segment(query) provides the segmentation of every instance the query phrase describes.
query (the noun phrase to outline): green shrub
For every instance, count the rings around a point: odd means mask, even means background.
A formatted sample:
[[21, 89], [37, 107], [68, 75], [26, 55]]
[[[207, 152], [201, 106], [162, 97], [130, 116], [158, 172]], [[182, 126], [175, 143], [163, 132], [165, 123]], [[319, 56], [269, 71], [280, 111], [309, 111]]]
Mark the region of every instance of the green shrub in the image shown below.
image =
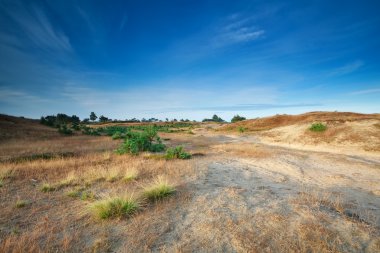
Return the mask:
[[72, 135], [73, 133], [74, 132], [70, 129], [66, 127], [68, 126], [64, 125], [60, 125], [58, 129], [58, 132], [65, 135]]
[[239, 128], [238, 126], [238, 130], [240, 133], [244, 133], [246, 130], [245, 128], [240, 126]]
[[165, 145], [161, 141], [161, 140], [157, 134], [157, 131], [152, 127], [146, 129], [142, 132], [129, 132], [125, 134], [125, 141], [121, 146], [116, 152], [120, 154], [129, 153], [136, 155], [140, 152], [144, 151], [159, 152], [165, 150]]
[[112, 199], [102, 200], [94, 203], [91, 208], [93, 213], [97, 218], [104, 219], [129, 216], [133, 214], [138, 210], [139, 206], [139, 205], [134, 199], [130, 198], [126, 199], [117, 197]]
[[165, 158], [168, 159], [190, 159], [192, 155], [184, 151], [182, 146], [178, 146], [174, 148], [168, 148], [166, 152]]
[[246, 120], [246, 118], [238, 115], [235, 115], [231, 120], [232, 124], [233, 123], [240, 121]]
[[309, 129], [310, 130], [314, 132], [322, 132], [326, 130], [327, 128], [327, 126], [321, 123], [313, 123]]
[[117, 140], [115, 139], [120, 139], [124, 138], [125, 135], [119, 131], [117, 131], [112, 135], [112, 139]]

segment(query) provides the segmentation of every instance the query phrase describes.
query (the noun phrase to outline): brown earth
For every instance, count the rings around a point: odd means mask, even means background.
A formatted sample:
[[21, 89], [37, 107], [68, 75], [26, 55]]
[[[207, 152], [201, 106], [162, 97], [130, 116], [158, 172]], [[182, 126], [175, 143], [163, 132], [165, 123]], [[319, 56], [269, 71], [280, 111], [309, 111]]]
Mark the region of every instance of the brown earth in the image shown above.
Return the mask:
[[[189, 160], [163, 160], [158, 156], [147, 153], [137, 156], [117, 155], [112, 152], [121, 142], [105, 136], [86, 136], [79, 134], [68, 137], [57, 134], [55, 129], [48, 128], [33, 121], [12, 119], [19, 132], [13, 132], [8, 128], [1, 128], [2, 134], [9, 136], [0, 143], [1, 158], [0, 171], [2, 182], [0, 189], [0, 252], [341, 252], [380, 252], [380, 154], [375, 150], [365, 151], [356, 139], [345, 144], [348, 148], [343, 151], [335, 148], [321, 149], [325, 143], [325, 138], [306, 131], [312, 120], [285, 124], [267, 131], [238, 133], [232, 131], [237, 125], [226, 132], [216, 131], [218, 124], [202, 124], [190, 131], [159, 134], [168, 146], [184, 145], [184, 149], [195, 155]], [[89, 209], [94, 202], [109, 196], [121, 196], [130, 193], [139, 198], [145, 185], [150, 184], [158, 176], [166, 177], [177, 190], [173, 196], [156, 202], [142, 201], [140, 210], [131, 217], [101, 221], [94, 218]], [[347, 114], [342, 126], [346, 124], [358, 131], [361, 137], [365, 131], [376, 131], [372, 127], [378, 116]], [[315, 146], [285, 146], [282, 135], [264, 136], [272, 131], [290, 133], [292, 128], [314, 141]], [[122, 175], [131, 170], [138, 171], [137, 179], [127, 182], [122, 179]], [[41, 187], [45, 182], [57, 187], [52, 192], [41, 192]], [[333, 113], [327, 115], [324, 121], [332, 130]], [[47, 152], [57, 155], [48, 159], [35, 155]], [[82, 193], [82, 197], [70, 197], [66, 194], [76, 190]], [[365, 139], [368, 146], [377, 146], [377, 139]], [[21, 200], [26, 202], [24, 207], [16, 207]], [[326, 143], [326, 147], [338, 145], [334, 142]], [[83, 191], [92, 196], [83, 199]], [[281, 138], [279, 143], [270, 138]], [[73, 156], [62, 156], [71, 151]], [[46, 140], [46, 133], [52, 136]]]

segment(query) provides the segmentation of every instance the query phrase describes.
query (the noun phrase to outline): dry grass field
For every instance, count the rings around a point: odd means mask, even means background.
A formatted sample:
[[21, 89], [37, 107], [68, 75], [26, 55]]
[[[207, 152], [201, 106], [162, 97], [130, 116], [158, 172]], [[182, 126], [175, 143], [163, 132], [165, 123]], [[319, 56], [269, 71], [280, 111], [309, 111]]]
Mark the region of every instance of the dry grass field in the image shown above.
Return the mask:
[[[123, 142], [107, 136], [92, 136], [76, 133], [71, 136], [60, 135], [56, 129], [41, 125], [36, 121], [1, 115], [0, 120], [0, 252], [380, 252], [380, 116], [346, 113], [311, 113], [297, 116], [275, 116], [271, 118], [222, 125], [206, 123], [200, 124], [188, 131], [158, 134], [168, 147], [180, 145], [194, 156], [186, 160], [167, 160], [158, 155], [145, 152], [136, 156], [127, 154], [120, 155], [113, 152]], [[307, 130], [313, 122], [322, 122], [327, 125], [326, 131], [318, 133]], [[238, 127], [247, 128], [242, 132], [237, 131]]]

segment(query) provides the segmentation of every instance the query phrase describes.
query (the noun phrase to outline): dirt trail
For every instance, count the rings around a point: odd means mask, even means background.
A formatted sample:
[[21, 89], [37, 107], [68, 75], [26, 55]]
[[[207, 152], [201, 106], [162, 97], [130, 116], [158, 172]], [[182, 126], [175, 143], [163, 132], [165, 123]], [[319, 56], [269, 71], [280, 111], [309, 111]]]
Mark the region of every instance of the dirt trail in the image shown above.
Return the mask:
[[[326, 228], [336, 232], [343, 241], [358, 240], [363, 244], [358, 248], [349, 247], [346, 251], [365, 250], [371, 251], [371, 243], [365, 235], [355, 236], [356, 228], [347, 230], [347, 226], [371, 225], [376, 228], [374, 233], [380, 234], [380, 157], [363, 157], [359, 155], [350, 155], [327, 152], [304, 151], [259, 143], [259, 138], [252, 136], [214, 135], [203, 131], [199, 134], [210, 143], [219, 144], [239, 143], [239, 145], [252, 144], [271, 149], [272, 155], [266, 158], [230, 156], [216, 153], [211, 157], [200, 159], [197, 165], [199, 173], [204, 176], [189, 185], [194, 193], [190, 203], [181, 210], [177, 210], [180, 214], [175, 226], [171, 231], [163, 236], [166, 245], [164, 250], [220, 251], [237, 252], [249, 248], [262, 248], [264, 243], [271, 251], [277, 248], [274, 242], [267, 242], [268, 238], [284, 237], [273, 229], [277, 226], [289, 227], [289, 236], [299, 223], [310, 222], [314, 219], [309, 217], [311, 210], [327, 220]], [[293, 251], [295, 247], [302, 250], [299, 244], [277, 250]], [[156, 251], [164, 249], [158, 246]], [[298, 241], [292, 237], [291, 242]], [[298, 237], [298, 232], [292, 236]], [[304, 205], [298, 204], [305, 201]]]

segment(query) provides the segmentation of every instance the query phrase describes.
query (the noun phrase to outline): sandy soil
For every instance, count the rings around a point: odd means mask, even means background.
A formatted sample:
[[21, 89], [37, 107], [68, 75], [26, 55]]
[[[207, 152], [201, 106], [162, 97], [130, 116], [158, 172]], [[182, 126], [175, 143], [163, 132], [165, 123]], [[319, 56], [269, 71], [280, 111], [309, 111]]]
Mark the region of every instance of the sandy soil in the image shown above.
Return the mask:
[[[109, 154], [119, 143], [103, 137], [74, 136], [54, 139], [54, 143], [47, 144], [43, 141], [36, 143], [44, 151], [68, 151], [82, 142], [83, 154], [65, 159], [16, 163], [0, 162], [0, 169], [7, 169], [10, 165], [16, 172], [14, 178], [4, 180], [4, 186], [0, 188], [0, 248], [15, 248], [14, 252], [22, 252], [22, 245], [32, 241], [37, 245], [34, 251], [38, 252], [38, 245], [47, 251], [90, 252], [380, 252], [380, 154], [373, 150], [367, 151], [347, 142], [339, 148], [340, 142], [336, 141], [326, 148], [322, 145], [295, 145], [273, 141], [274, 136], [259, 133], [239, 134], [216, 132], [217, 124], [206, 124], [193, 129], [192, 133], [159, 133], [167, 146], [181, 145], [195, 156], [190, 160], [167, 161]], [[52, 182], [61, 180], [73, 170], [84, 174], [88, 170], [95, 174], [112, 167], [123, 168], [133, 166], [140, 172], [139, 179], [132, 183], [97, 181], [86, 188], [100, 195], [107, 193], [120, 194], [127, 191], [138, 192], [157, 175], [166, 175], [175, 185], [178, 191], [172, 198], [159, 202], [145, 205], [144, 209], [131, 218], [100, 222], [93, 220], [86, 212], [89, 203], [78, 199], [73, 200], [65, 195], [71, 186], [49, 193], [42, 193], [36, 188], [40, 182]], [[301, 124], [292, 136], [286, 127], [269, 130], [276, 134], [282, 132], [290, 139], [299, 137], [306, 125]], [[6, 141], [0, 148], [7, 157], [13, 157], [23, 149], [15, 144], [8, 146]], [[13, 207], [16, 200], [30, 198], [32, 208], [17, 209]], [[374, 125], [363, 120], [355, 129], [365, 132]], [[27, 142], [27, 155], [36, 149], [31, 143]], [[377, 139], [365, 145], [377, 145]], [[279, 134], [277, 138], [286, 138]]]
[[[163, 242], [156, 249], [172, 251], [225, 251], [230, 252], [253, 251], [276, 252], [313, 251], [353, 252], [362, 251], [375, 252], [379, 249], [380, 207], [380, 156], [361, 156], [355, 153], [349, 154], [327, 152], [305, 151], [260, 143], [259, 137], [249, 136], [220, 135], [206, 132], [202, 129], [196, 132], [210, 144], [209, 157], [197, 161], [198, 173], [203, 174], [198, 181], [190, 183], [193, 194], [191, 201], [181, 210], [177, 210], [180, 214], [174, 222], [173, 228], [163, 236]], [[239, 156], [233, 150], [255, 145], [251, 155]], [[333, 248], [327, 246], [330, 240], [337, 240]], [[316, 232], [323, 225], [324, 232]], [[192, 143], [189, 139], [188, 147]], [[197, 135], [191, 139], [197, 139]]]

